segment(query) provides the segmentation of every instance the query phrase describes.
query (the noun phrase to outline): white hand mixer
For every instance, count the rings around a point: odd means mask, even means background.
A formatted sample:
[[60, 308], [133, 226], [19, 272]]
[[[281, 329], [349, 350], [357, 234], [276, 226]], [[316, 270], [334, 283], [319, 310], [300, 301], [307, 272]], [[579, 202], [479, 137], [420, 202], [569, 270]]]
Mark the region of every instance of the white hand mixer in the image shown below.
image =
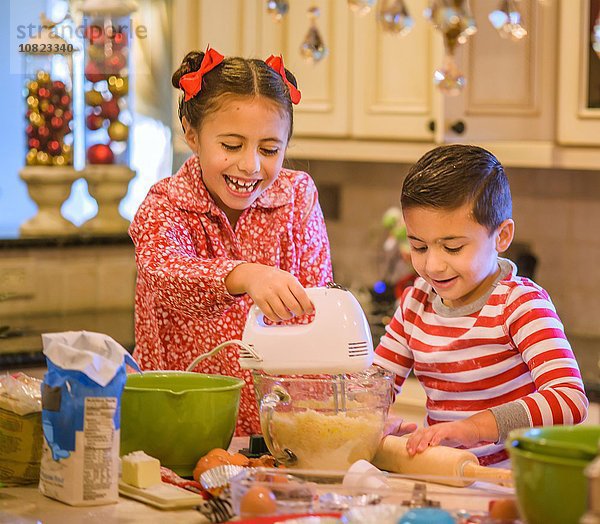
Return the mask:
[[234, 344], [240, 346], [239, 361], [242, 368], [278, 375], [313, 374], [327, 374], [336, 375], [340, 386], [335, 399], [336, 409], [345, 410], [346, 405], [344, 374], [362, 372], [373, 364], [373, 343], [367, 319], [359, 303], [350, 291], [334, 283], [330, 283], [325, 287], [306, 288], [307, 293], [315, 307], [314, 320], [307, 324], [266, 324], [264, 315], [257, 305], [253, 305], [250, 309], [241, 340], [232, 340], [224, 342], [209, 352], [196, 358], [186, 370], [191, 371], [200, 361], [213, 355], [225, 346]]
[[327, 287], [307, 288], [306, 291], [315, 308], [314, 320], [308, 324], [286, 325], [266, 325], [264, 315], [256, 305], [251, 308], [244, 329], [239, 361], [242, 368], [260, 370], [272, 374], [335, 374], [354, 373], [363, 371], [373, 363], [373, 344], [367, 319], [357, 299], [347, 290], [335, 284], [331, 284]]

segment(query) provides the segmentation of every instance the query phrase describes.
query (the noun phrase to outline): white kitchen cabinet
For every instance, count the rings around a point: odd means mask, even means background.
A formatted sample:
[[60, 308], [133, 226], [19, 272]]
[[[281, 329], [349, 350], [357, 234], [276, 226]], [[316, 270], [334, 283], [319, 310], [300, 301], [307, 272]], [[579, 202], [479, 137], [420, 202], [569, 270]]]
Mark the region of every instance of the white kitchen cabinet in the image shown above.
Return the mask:
[[590, 39], [592, 25], [600, 10], [600, 0], [580, 0], [568, 1], [562, 0], [560, 7], [560, 37], [559, 56], [560, 67], [559, 82], [559, 101], [558, 142], [569, 145], [596, 146], [600, 145], [600, 58], [591, 50]]
[[351, 81], [353, 88], [351, 95], [352, 135], [357, 138], [402, 140], [434, 142], [435, 138], [433, 123], [438, 119], [441, 97], [433, 84], [432, 77], [435, 65], [441, 61], [442, 53], [441, 38], [421, 14], [428, 4], [427, 0], [415, 0], [407, 3], [415, 22], [411, 31], [402, 37], [383, 32], [374, 12], [364, 16], [352, 15], [352, 39], [351, 43], [352, 71]]
[[[478, 0], [470, 3], [479, 31], [469, 39], [467, 44], [459, 48], [459, 65], [467, 80], [465, 89], [459, 96], [444, 98], [444, 141], [479, 142], [511, 141], [544, 142], [550, 144], [554, 141], [555, 123], [556, 28], [557, 2], [553, 0], [524, 0], [519, 3], [528, 36], [517, 42], [502, 38], [488, 20], [488, 14], [498, 7], [498, 0]], [[458, 133], [451, 128], [458, 123], [463, 123], [464, 132]]]
[[[174, 61], [177, 65], [186, 50], [203, 48], [209, 43], [225, 54], [265, 58], [271, 54], [283, 54], [288, 68], [297, 76], [303, 100], [295, 109], [294, 137], [287, 152], [290, 158], [403, 162], [412, 163], [435, 144], [453, 142], [476, 143], [493, 151], [506, 166], [535, 167], [597, 168], [600, 163], [600, 148], [588, 147], [600, 145], [600, 107], [588, 106], [590, 61], [589, 44], [590, 12], [599, 9], [600, 0], [521, 0], [520, 4], [528, 36], [521, 42], [504, 41], [490, 24], [487, 14], [499, 6], [498, 0], [470, 0], [479, 31], [457, 50], [457, 61], [467, 80], [465, 91], [457, 97], [444, 96], [433, 84], [433, 73], [443, 62], [442, 36], [421, 16], [428, 0], [405, 0], [415, 22], [413, 30], [402, 38], [382, 32], [374, 10], [362, 17], [349, 10], [346, 0], [292, 0], [288, 14], [278, 23], [266, 12], [264, 0], [173, 0], [175, 24]], [[315, 4], [322, 11], [317, 23], [330, 54], [317, 64], [306, 63], [298, 50], [309, 26], [308, 9]], [[183, 140], [175, 138], [175, 150], [183, 148]], [[600, 65], [591, 71], [600, 76]]]
[[412, 31], [403, 37], [383, 33], [374, 11], [363, 17], [351, 13], [350, 28], [350, 104], [348, 109], [351, 123], [350, 140], [330, 142], [301, 137], [295, 141], [291, 156], [310, 158], [393, 161], [413, 161], [436, 143], [459, 142], [478, 143], [494, 151], [506, 165], [536, 166], [551, 165], [554, 160], [555, 122], [556, 35], [558, 0], [523, 0], [520, 4], [529, 36], [521, 42], [504, 41], [490, 23], [487, 15], [499, 6], [497, 0], [473, 0], [471, 4], [479, 31], [457, 50], [458, 63], [468, 82], [461, 96], [444, 96], [433, 84], [433, 72], [442, 65], [443, 53], [442, 35], [421, 16], [428, 0], [411, 0], [406, 3], [415, 21]]
[[[344, 137], [349, 135], [349, 58], [348, 46], [349, 38], [348, 29], [350, 12], [345, 1], [335, 0], [294, 0], [289, 3], [289, 12], [280, 22], [276, 22], [265, 10], [265, 0], [253, 0], [246, 5], [253, 6], [253, 15], [245, 17], [245, 32], [250, 36], [246, 41], [243, 56], [254, 56], [267, 58], [270, 54], [282, 54], [287, 68], [297, 77], [302, 97], [300, 104], [294, 107], [294, 136]], [[308, 30], [310, 23], [307, 13], [311, 6], [319, 6], [320, 14], [317, 20], [317, 26], [330, 52], [325, 58], [314, 64], [303, 59], [300, 54], [300, 46]]]

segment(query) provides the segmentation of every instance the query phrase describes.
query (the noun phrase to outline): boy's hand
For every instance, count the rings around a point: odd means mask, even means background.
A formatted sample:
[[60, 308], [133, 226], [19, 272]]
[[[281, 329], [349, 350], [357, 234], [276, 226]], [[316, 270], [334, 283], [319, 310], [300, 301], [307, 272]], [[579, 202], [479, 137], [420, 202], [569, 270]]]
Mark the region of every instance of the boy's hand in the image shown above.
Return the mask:
[[417, 428], [417, 424], [411, 423], [407, 423], [400, 417], [396, 415], [391, 415], [387, 418], [384, 430], [384, 437], [389, 435], [400, 436], [408, 434], [414, 432]]
[[495, 442], [499, 439], [498, 429], [495, 417], [490, 410], [485, 410], [462, 420], [436, 424], [432, 426], [418, 430], [411, 434], [407, 443], [407, 451], [410, 456], [423, 451], [429, 446], [442, 445], [471, 447], [483, 441], [490, 442]]
[[407, 442], [407, 450], [410, 457], [425, 450], [430, 446], [443, 445], [455, 446], [462, 445], [468, 447], [473, 446], [481, 441], [479, 429], [476, 423], [467, 418], [463, 420], [436, 424], [426, 428], [419, 429], [410, 435]]
[[233, 269], [225, 279], [226, 288], [232, 295], [247, 293], [261, 310], [267, 318], [275, 322], [289, 320], [295, 316], [314, 313], [314, 308], [304, 288], [292, 274], [278, 268], [255, 263], [244, 263]]

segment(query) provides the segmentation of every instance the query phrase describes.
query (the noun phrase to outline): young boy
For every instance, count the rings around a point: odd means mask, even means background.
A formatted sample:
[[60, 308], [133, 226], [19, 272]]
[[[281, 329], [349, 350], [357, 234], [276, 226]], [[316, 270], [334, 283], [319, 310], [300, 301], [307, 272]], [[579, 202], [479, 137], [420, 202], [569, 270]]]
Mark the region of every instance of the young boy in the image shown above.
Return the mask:
[[432, 445], [442, 444], [466, 447], [476, 454], [483, 465], [495, 464], [507, 458], [503, 445], [509, 431], [514, 428], [558, 424], [576, 424], [586, 419], [588, 403], [577, 364], [554, 307], [546, 291], [530, 280], [517, 276], [517, 269], [512, 262], [497, 256], [508, 248], [514, 236], [510, 188], [504, 170], [494, 155], [480, 147], [454, 144], [438, 147], [424, 155], [410, 170], [402, 188], [401, 203], [411, 249], [412, 264], [420, 277], [403, 295], [398, 308], [376, 350], [375, 362], [397, 374], [396, 385], [401, 386], [412, 368], [428, 397], [426, 426], [411, 433], [406, 446], [410, 455], [420, 452]]

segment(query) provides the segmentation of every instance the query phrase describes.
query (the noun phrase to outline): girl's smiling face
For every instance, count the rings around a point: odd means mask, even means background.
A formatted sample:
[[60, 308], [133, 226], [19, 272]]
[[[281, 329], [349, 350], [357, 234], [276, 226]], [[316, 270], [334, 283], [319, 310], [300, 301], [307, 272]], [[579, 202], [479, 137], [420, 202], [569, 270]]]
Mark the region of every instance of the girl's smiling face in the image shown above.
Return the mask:
[[417, 207], [405, 209], [403, 213], [411, 248], [411, 258], [413, 266], [417, 273], [429, 283], [447, 306], [454, 307], [469, 304], [485, 294], [499, 273], [497, 259], [499, 254], [507, 249], [513, 238], [514, 224], [511, 218], [506, 220], [491, 234], [488, 228], [475, 221], [472, 214], [472, 204], [468, 203], [454, 210], [439, 209], [430, 207]]
[[221, 106], [205, 119], [199, 131], [186, 127], [185, 137], [188, 144], [198, 156], [204, 182], [209, 192], [217, 204], [226, 214], [233, 226], [243, 211], [251, 206], [256, 200], [277, 178], [281, 170], [287, 145], [290, 123], [288, 118], [275, 101], [259, 96], [257, 97], [230, 97], [224, 100]]

